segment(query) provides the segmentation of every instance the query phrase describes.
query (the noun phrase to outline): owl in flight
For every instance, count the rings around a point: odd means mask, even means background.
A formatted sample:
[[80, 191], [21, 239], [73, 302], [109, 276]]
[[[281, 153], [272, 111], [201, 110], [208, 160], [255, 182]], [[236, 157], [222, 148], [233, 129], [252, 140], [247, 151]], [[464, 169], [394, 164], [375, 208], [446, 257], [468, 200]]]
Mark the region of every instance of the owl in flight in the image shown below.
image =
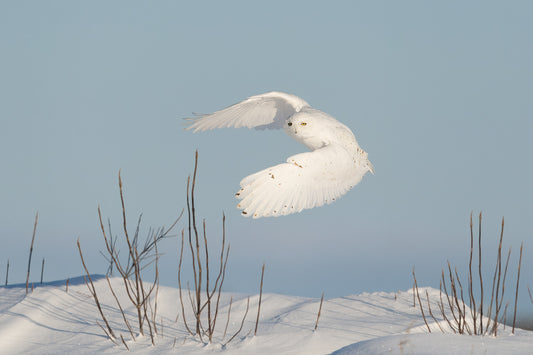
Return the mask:
[[253, 96], [243, 101], [213, 113], [190, 118], [187, 129], [194, 132], [227, 127], [245, 127], [259, 129], [284, 129], [289, 136], [308, 147], [312, 151], [290, 156], [286, 162], [263, 170], [246, 177], [240, 182], [241, 189], [234, 195], [241, 200], [237, 207], [242, 210], [242, 215], [255, 218], [287, 215], [331, 203], [359, 183], [367, 171], [374, 173], [373, 166], [367, 158], [368, 154], [360, 148], [351, 129], [326, 113], [310, 107], [308, 103], [295, 95], [279, 92], [270, 92], [264, 94]]

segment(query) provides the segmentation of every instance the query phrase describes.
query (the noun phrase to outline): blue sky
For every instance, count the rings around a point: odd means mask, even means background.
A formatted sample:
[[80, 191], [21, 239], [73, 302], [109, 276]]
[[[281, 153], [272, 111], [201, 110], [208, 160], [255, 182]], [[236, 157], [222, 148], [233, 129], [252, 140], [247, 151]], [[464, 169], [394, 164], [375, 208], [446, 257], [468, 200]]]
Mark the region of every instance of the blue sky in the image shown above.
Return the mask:
[[[316, 297], [324, 290], [329, 297], [369, 291], [392, 291], [411, 287], [411, 268], [416, 265], [419, 284], [435, 286], [447, 259], [463, 268], [467, 262], [469, 243], [468, 217], [471, 211], [484, 213], [484, 242], [489, 262], [493, 260], [502, 215], [506, 218], [505, 246], [513, 246], [514, 254], [524, 240], [523, 282], [533, 284], [532, 216], [533, 88], [532, 2], [458, 1], [434, 2], [416, 1], [260, 2], [94, 1], [7, 1], [0, 3], [0, 163], [0, 273], [2, 281], [8, 258], [12, 282], [24, 280], [35, 211], [40, 215], [31, 274], [38, 278], [40, 260], [46, 257], [45, 279], [75, 277], [83, 272], [74, 244], [79, 236], [91, 271], [105, 273], [106, 265], [98, 251], [104, 249], [97, 218], [98, 204], [118, 234], [121, 221], [117, 177], [122, 168], [129, 221], [134, 222], [142, 211], [145, 228], [170, 224], [185, 204], [185, 181], [193, 166], [194, 150], [200, 150], [197, 202], [199, 217], [205, 217], [214, 248], [220, 235], [221, 213], [225, 211], [231, 251], [226, 290], [257, 293], [262, 262], [266, 262], [265, 291]], [[280, 132], [258, 132], [245, 129], [220, 130], [198, 134], [183, 130], [183, 119], [194, 112], [209, 113], [253, 95], [275, 90], [296, 94], [350, 127], [377, 170], [335, 204], [286, 217], [254, 220], [241, 217], [233, 195], [241, 178], [279, 162], [306, 149]], [[167, 240], [162, 265], [162, 283], [175, 286], [177, 239]]]

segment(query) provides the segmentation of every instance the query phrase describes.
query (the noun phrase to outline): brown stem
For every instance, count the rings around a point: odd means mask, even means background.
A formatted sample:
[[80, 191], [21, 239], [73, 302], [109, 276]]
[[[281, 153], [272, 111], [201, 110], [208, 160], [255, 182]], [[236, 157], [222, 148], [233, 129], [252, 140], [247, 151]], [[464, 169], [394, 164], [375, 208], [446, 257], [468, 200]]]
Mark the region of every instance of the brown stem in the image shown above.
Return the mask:
[[254, 336], [257, 334], [258, 324], [260, 315], [260, 311], [262, 298], [263, 280], [265, 267], [265, 264], [263, 264], [261, 277], [260, 290], [260, 294], [259, 298], [258, 309], [255, 327]]
[[113, 289], [108, 276], [106, 276], [106, 279], [108, 283], [110, 291], [115, 299], [120, 311], [123, 318], [124, 322], [128, 329], [133, 340], [135, 340], [135, 336], [134, 335], [131, 327], [126, 317], [123, 309]]
[[442, 283], [450, 311], [454, 319], [455, 323], [458, 327], [457, 331], [461, 334], [461, 330], [460, 323], [455, 313], [453, 300], [451, 300], [447, 289], [445, 279], [444, 272], [442, 269], [441, 275], [442, 279]]
[[38, 211], [36, 214], [34, 226], [32, 239], [29, 253], [28, 264], [27, 274], [26, 283], [26, 294], [28, 294], [28, 287], [31, 264], [31, 261], [33, 249], [34, 242], [36, 231], [37, 224], [38, 220]]
[[223, 335], [222, 340], [225, 338], [227, 330], [229, 324], [230, 316], [231, 312], [232, 304], [233, 297], [231, 296], [230, 300], [228, 313], [227, 318], [227, 319]]
[[321, 297], [320, 304], [318, 312], [317, 317], [315, 324], [314, 331], [316, 331], [318, 326], [319, 319], [321, 314], [322, 304], [323, 304], [324, 292], [323, 292]]
[[429, 333], [431, 333], [431, 330], [427, 322], [423, 309], [422, 302], [421, 302], [418, 288], [415, 274], [415, 270], [413, 267], [413, 275], [414, 283], [418, 301], [423, 319], [427, 327]]
[[472, 264], [474, 244], [473, 231], [473, 211], [471, 211], [470, 218], [470, 242], [471, 246], [470, 250], [469, 267], [469, 297], [470, 301], [469, 306], [473, 322], [474, 334], [478, 334], [477, 331], [477, 320], [476, 303], [474, 295], [473, 286], [473, 281]]
[[194, 196], [196, 180], [197, 168], [198, 155], [198, 151], [196, 151], [195, 158], [195, 163], [191, 191], [191, 198], [192, 220], [192, 225], [194, 232], [196, 244], [196, 253], [198, 272], [198, 280], [196, 284], [196, 277], [195, 280], [195, 287], [197, 308], [196, 321], [196, 333], [200, 335], [201, 321], [201, 315], [200, 311], [201, 307], [201, 296], [202, 274], [202, 263], [200, 259], [200, 252], [199, 237], [197, 229], [196, 220], [195, 201]]
[[225, 346], [235, 338], [242, 330], [246, 317], [248, 313], [249, 307], [249, 303], [250, 299], [248, 296], [246, 310], [241, 322], [240, 328], [237, 331], [227, 342], [222, 345]]
[[7, 287], [8, 283], [9, 267], [10, 267], [9, 258], [7, 261], [6, 275], [5, 280], [5, 284]]
[[87, 285], [95, 301], [96, 305], [103, 320], [107, 328], [107, 331], [103, 328], [106, 333], [110, 339], [114, 342], [114, 338], [116, 338], [103, 312], [99, 301], [97, 295], [92, 279], [84, 261], [79, 239], [78, 238], [77, 244], [82, 264], [86, 272], [89, 282], [85, 279]]
[[463, 325], [463, 330], [466, 330], [469, 335], [473, 335], [468, 324], [466, 320], [466, 304], [464, 301], [463, 288], [457, 270], [457, 268], [455, 268], [455, 273], [457, 281], [459, 285], [460, 293], [462, 308], [461, 314]]
[[180, 250], [180, 254], [178, 270], [178, 283], [180, 299], [180, 303], [183, 317], [184, 324], [188, 332], [192, 335], [194, 335], [194, 334], [190, 329], [188, 325], [186, 320], [182, 294], [181, 275], [181, 270], [183, 257], [184, 241], [184, 231], [182, 230], [181, 246]]
[[481, 240], [481, 230], [482, 214], [480, 211], [479, 217], [479, 221], [478, 246], [478, 250], [479, 254], [478, 261], [478, 267], [480, 286], [480, 304], [479, 308], [480, 312], [479, 320], [480, 322], [480, 334], [483, 334], [483, 302], [484, 296], [483, 285], [482, 270], [481, 272], [482, 266], [482, 256], [481, 249], [482, 251]]
[[130, 350], [128, 346], [125, 341], [125, 340], [122, 335], [122, 333], [120, 336], [123, 344], [129, 352], [129, 350]]
[[520, 274], [521, 268], [521, 264], [523, 247], [523, 243], [521, 244], [519, 261], [518, 272], [517, 281], [515, 297], [514, 313], [513, 320], [512, 334], [514, 334], [516, 318], [517, 307], [517, 303], [519, 287]]
[[207, 310], [208, 324], [207, 329], [209, 342], [211, 343], [213, 334], [212, 322], [211, 305], [211, 295], [209, 285], [209, 260], [208, 245], [206, 233], [206, 226], [205, 219], [203, 219], [203, 233], [205, 249], [205, 257], [206, 279], [206, 298]]
[[454, 333], [458, 333], [457, 332], [455, 328], [452, 324], [448, 317], [446, 315], [444, 308], [444, 304], [442, 296], [442, 280], [440, 280], [439, 285], [439, 295], [440, 301], [438, 304], [442, 315], [444, 320], [447, 322], [450, 328]]
[[137, 314], [140, 334], [144, 336], [143, 325], [143, 316], [142, 311], [141, 292], [142, 286], [140, 277], [140, 273], [138, 259], [138, 253], [137, 248], [133, 246], [130, 240], [127, 228], [127, 222], [126, 218], [125, 205], [123, 193], [123, 186], [121, 178], [121, 172], [119, 169], [119, 186], [121, 203], [122, 207], [123, 227], [125, 236], [129, 250], [129, 253], [134, 267], [135, 283], [135, 290], [133, 294], [134, 300], [134, 304], [137, 310]]
[[437, 325], [440, 329], [442, 333], [445, 333], [439, 322], [434, 315], [431, 308], [430, 303], [428, 291], [426, 289], [426, 296], [428, 307], [428, 308], [430, 315], [433, 319]]
[[212, 293], [210, 297], [213, 297], [214, 293], [217, 289], [218, 284], [218, 292], [214, 318], [212, 328], [214, 332], [214, 330], [218, 314], [219, 306], [220, 299], [222, 286], [225, 278], [226, 267], [228, 259], [230, 247], [229, 243], [226, 252], [224, 259], [225, 237], [225, 216], [223, 213], [223, 237], [220, 258], [221, 262], [218, 276], [215, 283], [215, 286]]
[[494, 336], [498, 335], [497, 334], [497, 328], [498, 324], [497, 320], [498, 316], [498, 310], [499, 298], [500, 296], [499, 291], [501, 280], [501, 274], [502, 266], [501, 255], [502, 243], [504, 227], [504, 219], [502, 218], [501, 232], [500, 237], [499, 244], [497, 252], [497, 260], [494, 274], [491, 294], [491, 298], [489, 306], [488, 321], [486, 327], [486, 332], [488, 332], [492, 318], [493, 303], [495, 299], [495, 311], [494, 320], [491, 331]]

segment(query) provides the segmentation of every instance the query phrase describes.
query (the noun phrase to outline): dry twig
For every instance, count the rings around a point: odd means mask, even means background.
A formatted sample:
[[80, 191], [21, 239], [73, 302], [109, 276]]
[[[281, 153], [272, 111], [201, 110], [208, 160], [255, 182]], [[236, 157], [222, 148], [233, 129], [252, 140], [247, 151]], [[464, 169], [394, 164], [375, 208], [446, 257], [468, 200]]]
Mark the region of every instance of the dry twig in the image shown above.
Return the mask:
[[36, 214], [34, 226], [32, 239], [29, 253], [28, 264], [27, 274], [26, 283], [26, 294], [28, 294], [28, 288], [30, 272], [31, 264], [31, 260], [32, 256], [33, 248], [35, 237], [38, 219], [38, 211]]
[[258, 324], [260, 316], [260, 313], [262, 298], [263, 280], [264, 276], [265, 264], [263, 264], [262, 269], [261, 277], [260, 290], [260, 294], [259, 299], [257, 316], [255, 326], [254, 336], [257, 335]]
[[116, 338], [111, 327], [110, 326], [104, 314], [99, 301], [96, 290], [89, 272], [86, 266], [83, 256], [79, 239], [78, 238], [77, 244], [82, 264], [86, 272], [87, 278], [84, 277], [87, 286], [95, 302], [101, 316], [106, 326], [106, 330], [98, 323], [112, 341], [115, 342], [114, 339]]
[[321, 297], [320, 304], [318, 312], [317, 317], [315, 324], [314, 331], [316, 331], [318, 326], [319, 319], [321, 314], [322, 304], [323, 304], [324, 292], [323, 292]]

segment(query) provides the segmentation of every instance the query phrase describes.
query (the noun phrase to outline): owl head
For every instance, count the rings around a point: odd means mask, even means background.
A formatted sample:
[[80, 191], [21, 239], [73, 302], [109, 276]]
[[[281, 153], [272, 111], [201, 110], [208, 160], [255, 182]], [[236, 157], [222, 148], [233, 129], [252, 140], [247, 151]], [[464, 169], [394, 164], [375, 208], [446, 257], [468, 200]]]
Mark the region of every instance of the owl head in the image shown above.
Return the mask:
[[287, 119], [285, 123], [284, 129], [287, 134], [297, 141], [305, 145], [310, 149], [313, 150], [321, 148], [336, 140], [336, 125], [339, 123], [323, 112], [309, 108], [296, 113]]

